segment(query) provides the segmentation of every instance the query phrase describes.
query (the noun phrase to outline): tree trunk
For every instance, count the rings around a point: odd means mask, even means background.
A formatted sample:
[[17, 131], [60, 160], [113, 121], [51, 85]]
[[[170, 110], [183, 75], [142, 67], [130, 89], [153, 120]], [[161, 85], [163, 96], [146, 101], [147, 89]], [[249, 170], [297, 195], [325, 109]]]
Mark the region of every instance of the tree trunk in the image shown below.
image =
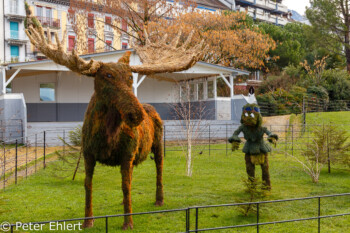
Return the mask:
[[347, 70], [349, 74], [350, 72], [350, 48], [346, 47], [345, 50], [346, 61], [347, 65]]

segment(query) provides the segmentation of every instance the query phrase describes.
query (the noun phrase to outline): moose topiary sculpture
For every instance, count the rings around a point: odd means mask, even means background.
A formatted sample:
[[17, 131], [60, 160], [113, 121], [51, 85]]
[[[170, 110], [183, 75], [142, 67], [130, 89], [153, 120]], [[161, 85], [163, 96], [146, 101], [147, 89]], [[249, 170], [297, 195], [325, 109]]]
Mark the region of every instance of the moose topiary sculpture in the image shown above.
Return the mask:
[[[94, 78], [94, 93], [91, 99], [86, 112], [82, 132], [82, 150], [85, 161], [85, 189], [86, 193], [85, 214], [87, 218], [84, 222], [84, 227], [93, 227], [92, 194], [92, 180], [96, 161], [109, 166], [121, 166], [124, 213], [132, 213], [131, 200], [131, 186], [133, 167], [146, 159], [149, 153], [153, 152], [157, 170], [156, 193], [156, 206], [163, 206], [163, 190], [162, 177], [163, 161], [162, 138], [162, 120], [153, 107], [146, 104], [141, 104], [132, 92], [133, 77], [132, 72], [146, 75], [180, 71], [190, 68], [200, 59], [203, 51], [203, 42], [189, 48], [189, 44], [191, 40], [191, 34], [181, 47], [177, 47], [181, 33], [168, 45], [164, 39], [157, 43], [150, 42], [145, 29], [146, 46], [134, 46], [143, 64], [135, 66], [128, 65], [131, 52], [126, 52], [122, 58], [116, 63], [105, 63], [93, 60], [87, 61], [78, 56], [74, 49], [71, 54], [66, 54], [56, 32], [55, 36], [56, 44], [52, 43], [50, 36], [46, 38], [42, 26], [35, 17], [31, 15], [30, 9], [26, 3], [27, 18], [25, 22], [26, 32], [32, 44], [45, 55], [56, 63], [68, 67], [71, 71]], [[132, 216], [124, 216], [123, 229], [133, 228]]]

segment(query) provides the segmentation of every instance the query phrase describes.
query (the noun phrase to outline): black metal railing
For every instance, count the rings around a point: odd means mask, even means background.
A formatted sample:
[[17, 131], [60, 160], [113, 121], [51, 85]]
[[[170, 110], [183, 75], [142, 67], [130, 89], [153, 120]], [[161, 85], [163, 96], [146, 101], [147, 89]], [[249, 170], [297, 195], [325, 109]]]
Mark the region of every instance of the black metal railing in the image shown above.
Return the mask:
[[[58, 220], [35, 222], [25, 223], [21, 225], [44, 225], [52, 223], [73, 222], [92, 219], [105, 219], [105, 232], [109, 232], [109, 218], [118, 218], [126, 216], [149, 215], [167, 213], [184, 212], [185, 216], [184, 229], [186, 233], [191, 232], [201, 232], [218, 230], [239, 228], [254, 227], [256, 228], [256, 232], [259, 233], [261, 226], [287, 223], [304, 221], [317, 220], [317, 231], [320, 233], [322, 228], [322, 224], [321, 219], [332, 218], [346, 216], [350, 216], [350, 212], [328, 215], [321, 215], [322, 201], [320, 200], [332, 197], [350, 196], [350, 193], [318, 196], [299, 198], [265, 201], [242, 203], [227, 204], [217, 205], [197, 206], [185, 208], [166, 210], [143, 212], [127, 214], [122, 214], [99, 216]], [[199, 223], [200, 216], [198, 211], [201, 209], [221, 208], [242, 206], [243, 205], [256, 205], [256, 222], [247, 224], [223, 226], [220, 226], [208, 228], [200, 228]], [[313, 216], [304, 218], [286, 219], [277, 221], [261, 222], [260, 214], [262, 213], [261, 206], [265, 204], [302, 201], [305, 200], [317, 200], [317, 216]], [[0, 227], [3, 231], [7, 231], [12, 232], [20, 230], [20, 226], [13, 224], [2, 224]], [[195, 211], [194, 227], [191, 227], [191, 220], [190, 216], [192, 211]], [[348, 226], [342, 226], [347, 230], [350, 226], [350, 222]]]

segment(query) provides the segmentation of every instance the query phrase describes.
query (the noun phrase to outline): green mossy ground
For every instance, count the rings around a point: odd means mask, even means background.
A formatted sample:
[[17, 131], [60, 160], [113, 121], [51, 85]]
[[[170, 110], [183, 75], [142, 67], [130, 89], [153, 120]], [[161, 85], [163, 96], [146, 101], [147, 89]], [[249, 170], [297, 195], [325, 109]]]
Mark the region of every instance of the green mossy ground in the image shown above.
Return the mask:
[[[149, 159], [134, 169], [132, 193], [133, 205], [133, 211], [138, 212], [180, 208], [191, 206], [232, 203], [240, 202], [246, 198], [242, 178], [246, 178], [244, 155], [240, 150], [233, 153], [222, 150], [212, 151], [210, 155], [205, 151], [202, 155], [196, 154], [194, 159], [193, 178], [186, 177], [185, 159], [180, 152], [167, 152], [164, 164], [164, 189], [165, 203], [163, 207], [154, 207], [156, 174], [154, 161]], [[46, 170], [42, 170], [25, 180], [20, 181], [17, 186], [12, 185], [4, 192], [0, 191], [0, 222], [7, 221], [11, 222], [22, 221], [22, 222], [52, 220], [83, 217], [85, 192], [83, 184], [84, 174], [80, 173], [74, 182], [71, 178], [61, 179], [52, 176], [52, 170], [54, 166], [48, 166]], [[331, 174], [327, 173], [326, 166], [322, 171], [319, 184], [312, 183], [310, 177], [306, 175], [295, 161], [281, 153], [277, 153], [276, 150], [269, 156], [272, 191], [264, 200], [273, 200], [350, 192], [350, 169], [334, 168]], [[120, 167], [109, 167], [97, 164], [94, 179], [94, 216], [118, 214], [123, 213]], [[317, 216], [317, 200], [301, 201], [260, 205], [260, 222], [274, 221]], [[185, 232], [185, 212], [134, 217], [134, 228], [131, 232]], [[255, 213], [245, 217], [234, 207], [208, 209], [199, 211], [200, 220], [198, 224], [200, 228], [225, 226], [229, 225], [254, 223], [256, 219]], [[260, 226], [260, 232], [317, 232], [317, 220], [309, 221]], [[349, 212], [350, 206], [350, 197], [341, 197], [322, 199], [321, 215], [337, 214]], [[321, 220], [321, 232], [347, 232], [350, 227], [350, 216]], [[109, 220], [110, 232], [121, 232], [123, 218]], [[104, 232], [105, 219], [95, 220], [95, 227], [84, 232]], [[217, 232], [257, 232], [253, 227], [222, 231]], [[350, 113], [335, 113], [343, 115], [333, 118], [346, 121], [350, 117]], [[195, 225], [194, 210], [191, 216], [191, 230]], [[307, 120], [322, 119], [320, 115], [316, 117], [309, 114]], [[224, 149], [227, 145], [215, 145], [214, 149]], [[261, 169], [257, 166], [256, 171], [257, 176], [261, 178]], [[326, 119], [332, 119], [331, 113]], [[47, 227], [45, 232], [50, 232]]]

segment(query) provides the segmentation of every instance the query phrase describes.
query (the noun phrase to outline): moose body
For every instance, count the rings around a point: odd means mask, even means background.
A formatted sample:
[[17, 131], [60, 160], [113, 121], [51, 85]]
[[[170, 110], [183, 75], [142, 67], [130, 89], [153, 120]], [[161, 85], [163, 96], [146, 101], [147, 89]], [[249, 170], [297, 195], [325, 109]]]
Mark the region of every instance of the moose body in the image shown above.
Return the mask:
[[[55, 37], [56, 44], [52, 43], [50, 36], [46, 38], [44, 31], [40, 23], [32, 14], [28, 5], [26, 3], [26, 11], [27, 17], [25, 21], [26, 33], [32, 44], [55, 63], [68, 67], [71, 71], [94, 78], [94, 92], [86, 112], [82, 132], [82, 150], [85, 161], [85, 216], [84, 227], [93, 227], [92, 198], [92, 179], [96, 162], [111, 166], [121, 166], [124, 214], [132, 213], [131, 202], [131, 186], [133, 167], [146, 159], [149, 153], [153, 152], [157, 170], [156, 189], [156, 205], [163, 205], [163, 191], [162, 176], [163, 160], [162, 137], [162, 122], [159, 115], [152, 106], [140, 103], [132, 91], [133, 78], [132, 72], [146, 75], [182, 71], [191, 67], [203, 56], [203, 42], [189, 48], [192, 32], [181, 47], [177, 46], [182, 32], [170, 43], [165, 42], [166, 36], [158, 43], [153, 43], [149, 41], [147, 30], [144, 31], [146, 45], [134, 47], [143, 64], [134, 66], [129, 65], [131, 51], [126, 52], [118, 62], [105, 63], [93, 60], [87, 61], [77, 55], [74, 49], [71, 54], [66, 53], [56, 32]], [[132, 216], [124, 216], [123, 229], [133, 228]], [[49, 28], [46, 34], [51, 35]]]
[[[86, 175], [85, 182], [86, 198], [85, 217], [92, 217], [92, 180], [94, 169], [96, 162], [111, 166], [121, 166], [124, 212], [127, 213], [132, 213], [131, 202], [131, 184], [133, 167], [144, 161], [150, 152], [153, 151], [157, 170], [157, 178], [156, 205], [163, 205], [163, 196], [162, 173], [163, 161], [162, 138], [163, 129], [162, 122], [159, 115], [152, 106], [147, 104], [141, 105], [132, 92], [132, 78], [131, 69], [124, 62], [128, 62], [130, 54], [129, 52], [122, 57], [119, 63], [102, 64], [96, 76], [95, 83], [95, 91], [91, 99], [85, 115], [82, 133], [82, 149], [85, 161], [85, 169]], [[125, 216], [123, 229], [133, 228], [133, 221], [131, 216]], [[84, 227], [90, 227], [94, 224], [92, 219], [84, 221]]]

